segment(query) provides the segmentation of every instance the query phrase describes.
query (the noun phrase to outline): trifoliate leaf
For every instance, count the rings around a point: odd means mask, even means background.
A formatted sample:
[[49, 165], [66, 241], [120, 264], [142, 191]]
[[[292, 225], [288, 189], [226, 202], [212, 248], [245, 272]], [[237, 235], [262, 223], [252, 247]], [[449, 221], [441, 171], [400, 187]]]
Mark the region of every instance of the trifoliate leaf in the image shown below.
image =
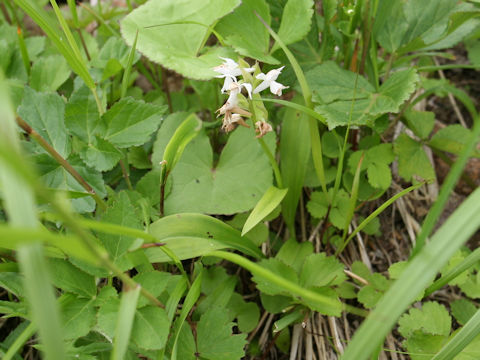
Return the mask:
[[399, 173], [406, 181], [411, 181], [414, 176], [418, 176], [426, 180], [433, 179], [435, 178], [435, 173], [431, 164], [421, 144], [412, 139], [405, 134], [401, 134], [397, 139], [394, 146], [394, 151], [398, 157]]
[[246, 335], [232, 335], [232, 329], [233, 323], [229, 322], [227, 313], [220, 308], [212, 308], [202, 315], [197, 325], [197, 342], [199, 357], [210, 360], [223, 360], [227, 359], [236, 360], [240, 360], [245, 354], [243, 347], [246, 345]]
[[399, 331], [403, 336], [408, 338], [412, 333], [418, 330], [427, 334], [448, 336], [450, 334], [451, 326], [451, 319], [449, 314], [443, 305], [435, 302], [425, 302], [421, 309], [413, 308], [406, 314], [401, 317], [399, 321]]
[[434, 124], [435, 120], [435, 113], [428, 111], [418, 111], [410, 110], [412, 111], [407, 111], [404, 115], [408, 126], [415, 134], [422, 139], [426, 139], [430, 134], [433, 129]]
[[293, 239], [289, 239], [288, 241], [284, 243], [277, 254], [275, 258], [290, 266], [299, 274], [301, 270], [306, 258], [313, 253], [313, 244], [310, 242], [302, 242], [300, 243]]
[[[430, 146], [436, 149], [449, 152], [457, 155], [462, 152], [466, 142], [467, 142], [471, 135], [471, 131], [461, 125], [457, 124], [455, 125], [450, 125], [438, 131], [432, 138], [429, 143]], [[477, 154], [479, 153], [477, 150]]]
[[344, 267], [334, 256], [327, 257], [325, 253], [310, 254], [305, 260], [300, 275], [300, 284], [305, 287], [312, 287], [310, 286], [320, 287], [330, 285], [337, 285], [343, 282], [346, 278], [344, 271]]
[[[297, 274], [293, 268], [285, 264], [279, 260], [274, 258], [271, 258], [260, 261], [259, 265], [268, 270], [281, 277], [294, 283], [298, 283], [298, 278]], [[269, 295], [286, 294], [286, 290], [278, 285], [272, 283], [260, 276], [255, 275], [251, 278], [257, 283], [257, 288], [261, 291]]]

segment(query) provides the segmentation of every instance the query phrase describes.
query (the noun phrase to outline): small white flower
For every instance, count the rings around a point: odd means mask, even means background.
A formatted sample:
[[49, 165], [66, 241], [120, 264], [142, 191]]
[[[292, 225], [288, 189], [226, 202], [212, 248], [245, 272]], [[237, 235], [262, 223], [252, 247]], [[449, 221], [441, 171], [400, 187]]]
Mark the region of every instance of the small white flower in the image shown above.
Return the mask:
[[253, 93], [258, 93], [264, 90], [268, 87], [270, 87], [270, 91], [274, 94], [280, 96], [282, 95], [282, 90], [289, 88], [275, 81], [277, 79], [284, 67], [284, 66], [280, 67], [280, 68], [269, 71], [267, 74], [261, 73], [256, 76], [257, 79], [264, 80], [260, 85], [256, 87]]
[[[221, 90], [222, 94], [229, 90], [232, 83], [237, 81], [236, 77], [242, 75], [242, 70], [237, 63], [233, 60], [229, 58], [225, 58], [219, 57], [225, 62], [218, 66], [213, 68], [214, 71], [220, 74], [215, 77], [220, 78], [225, 78], [224, 84]], [[244, 71], [249, 72], [253, 72], [255, 68], [243, 68]]]

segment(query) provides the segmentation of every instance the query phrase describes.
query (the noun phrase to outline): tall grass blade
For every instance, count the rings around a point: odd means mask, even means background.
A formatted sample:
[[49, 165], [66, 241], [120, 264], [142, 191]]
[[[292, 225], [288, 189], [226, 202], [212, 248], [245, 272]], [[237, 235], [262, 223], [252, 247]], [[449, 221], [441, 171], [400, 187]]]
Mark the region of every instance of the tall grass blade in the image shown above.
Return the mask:
[[129, 55], [126, 68], [122, 79], [121, 92], [121, 98], [125, 97], [128, 88], [131, 71], [133, 65], [133, 61], [135, 57], [136, 47], [138, 36], [138, 30], [137, 30], [133, 44], [130, 52]]
[[469, 238], [480, 226], [480, 189], [476, 189], [460, 206], [434, 235], [431, 240], [408, 265], [402, 273], [401, 277], [395, 282], [379, 301], [376, 308], [367, 318], [361, 326], [346, 349], [342, 360], [363, 360], [368, 358], [377, 347], [383, 343], [385, 337], [394, 325], [399, 317], [433, 279], [438, 271], [447, 263], [450, 258]]
[[[32, 318], [38, 329], [41, 341], [44, 346], [45, 358], [49, 360], [60, 360], [65, 359], [63, 340], [63, 334], [60, 319], [59, 311], [50, 281], [41, 243], [22, 246], [17, 252], [21, 270], [25, 276], [25, 287], [32, 314]], [[2, 187], [5, 207], [10, 224], [27, 228], [35, 228], [39, 226], [36, 214], [36, 206], [32, 190], [21, 177], [8, 166], [3, 163], [4, 158], [0, 158], [0, 182]], [[20, 146], [15, 128], [16, 127], [13, 109], [9, 99], [8, 89], [1, 73], [0, 74], [0, 107], [3, 111], [2, 128], [0, 135], [0, 143], [9, 146], [11, 153], [19, 154]]]
[[113, 345], [113, 349], [111, 355], [111, 360], [120, 360], [124, 359], [128, 346], [131, 334], [137, 304], [140, 293], [140, 285], [135, 288], [123, 292], [123, 293], [118, 314]]

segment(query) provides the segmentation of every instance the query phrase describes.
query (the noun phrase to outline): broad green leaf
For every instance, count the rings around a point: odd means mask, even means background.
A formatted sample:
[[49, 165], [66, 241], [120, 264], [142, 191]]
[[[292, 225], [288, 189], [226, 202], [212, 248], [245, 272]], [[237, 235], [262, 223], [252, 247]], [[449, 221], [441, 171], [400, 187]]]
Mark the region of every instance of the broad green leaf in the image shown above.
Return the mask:
[[[229, 137], [228, 141], [221, 154], [216, 167], [213, 163], [213, 152], [208, 138], [203, 131], [187, 146], [181, 158], [171, 173], [172, 181], [172, 190], [165, 202], [165, 214], [171, 214], [185, 212], [198, 212], [210, 214], [231, 214], [251, 210], [272, 183], [272, 173], [270, 164], [267, 157], [253, 134], [253, 130], [239, 127]], [[267, 144], [272, 144], [273, 135], [266, 137]]]
[[95, 135], [88, 144], [83, 144], [83, 147], [79, 150], [79, 155], [85, 163], [88, 166], [96, 170], [101, 172], [111, 170], [119, 161], [124, 156], [121, 151], [109, 142]]
[[141, 288], [139, 285], [134, 289], [130, 289], [123, 292], [118, 313], [118, 318], [115, 333], [111, 360], [120, 360], [124, 359], [128, 346], [135, 314], [135, 311]]
[[136, 49], [150, 59], [189, 78], [204, 80], [214, 77], [216, 73], [211, 69], [220, 63], [218, 56], [231, 57], [231, 52], [222, 48], [214, 48], [202, 53], [202, 47], [206, 38], [210, 33], [208, 26], [227, 14], [240, 4], [240, 0], [214, 0], [206, 3], [202, 0], [193, 0], [169, 1], [154, 0], [141, 5], [124, 18], [121, 24], [122, 35], [130, 47], [133, 43], [137, 30], [139, 31]]
[[432, 359], [432, 355], [439, 351], [446, 342], [446, 337], [439, 335], [433, 335], [425, 333], [418, 331], [410, 336], [404, 343], [404, 345], [409, 353], [412, 360], [417, 360]]
[[355, 73], [341, 68], [339, 65], [332, 61], [328, 61], [306, 72], [306, 77], [313, 94], [313, 100], [320, 103], [330, 103], [337, 100], [351, 100], [355, 95], [355, 99], [364, 99], [369, 97], [375, 90], [373, 86], [362, 76], [357, 77]]
[[435, 178], [435, 173], [425, 152], [422, 145], [405, 134], [401, 134], [397, 139], [394, 146], [394, 151], [398, 157], [399, 173], [405, 180], [410, 181], [415, 175], [427, 180]]
[[435, 115], [433, 112], [425, 111], [416, 111], [412, 110], [408, 111], [404, 114], [408, 126], [414, 133], [422, 139], [426, 139], [430, 134], [433, 129], [435, 120]]
[[321, 295], [324, 299], [328, 299], [328, 301], [322, 302], [313, 301], [310, 299], [302, 299], [302, 303], [303, 303], [311, 309], [325, 315], [334, 316], [339, 317], [341, 314], [342, 304], [338, 297], [337, 293], [332, 288], [328, 287], [321, 287], [319, 288], [315, 287], [307, 288], [320, 297]]
[[229, 322], [227, 313], [220, 308], [210, 308], [201, 318], [197, 325], [197, 348], [200, 357], [210, 360], [223, 360], [227, 359], [236, 360], [240, 360], [245, 354], [243, 349], [246, 344], [246, 335], [242, 334], [236, 335], [232, 335], [232, 328], [234, 324]]
[[[278, 31], [278, 35], [282, 40], [285, 45], [291, 44], [303, 39], [308, 33], [310, 29], [312, 20], [311, 20], [313, 13], [313, 8], [314, 2], [310, 0], [289, 0], [285, 5], [279, 30]], [[273, 53], [280, 46], [274, 45], [271, 52]]]
[[242, 230], [242, 236], [248, 232], [274, 210], [278, 206], [285, 196], [288, 190], [289, 189], [279, 189], [273, 186], [272, 185], [265, 193], [250, 214], [246, 221], [244, 226]]
[[52, 281], [55, 286], [60, 288], [65, 291], [74, 293], [82, 297], [92, 298], [96, 295], [97, 291], [94, 277], [84, 272], [67, 261], [62, 259], [49, 259], [49, 266], [52, 276]]
[[387, 2], [383, 1], [379, 3], [373, 31], [380, 45], [390, 53], [395, 52], [403, 43], [403, 39], [408, 29], [408, 25], [403, 7], [404, 2], [400, 0], [393, 0]]
[[136, 311], [132, 332], [132, 340], [141, 348], [148, 350], [160, 350], [165, 346], [169, 332], [170, 322], [164, 309], [153, 306], [146, 306]]
[[[54, 188], [62, 190], [69, 190], [86, 193], [85, 189], [60, 165], [48, 155], [42, 154], [33, 157], [38, 170], [45, 185], [50, 188]], [[67, 160], [74, 168], [89, 184], [100, 196], [106, 195], [105, 185], [102, 176], [98, 173], [86, 167], [79, 157], [72, 155]], [[72, 199], [72, 204], [75, 210], [79, 212], [92, 212], [95, 208], [95, 201], [90, 197]]]
[[125, 147], [142, 145], [149, 140], [151, 135], [158, 127], [167, 108], [166, 106], [159, 106], [150, 104], [128, 97], [122, 99], [109, 109], [102, 117], [102, 135], [104, 139], [119, 147]]
[[269, 55], [270, 39], [268, 31], [255, 15], [254, 10], [270, 25], [270, 16], [269, 7], [265, 0], [243, 0], [240, 6], [233, 11], [233, 13], [226, 16], [219, 21], [215, 28], [224, 38], [226, 44], [231, 46], [241, 55], [253, 58], [263, 62], [274, 64], [278, 64], [278, 60]]
[[[136, 229], [142, 229], [142, 221], [137, 217], [136, 211], [129, 198], [126, 192], [120, 192], [116, 201], [112, 205], [108, 207], [102, 219], [103, 222], [116, 224]], [[126, 254], [131, 245], [135, 242], [135, 238], [125, 235], [117, 235], [101, 233], [98, 236], [113, 260], [118, 261], [122, 256]]]
[[89, 88], [85, 86], [82, 86], [74, 91], [65, 107], [65, 124], [70, 133], [77, 136], [80, 139], [87, 143], [94, 141], [94, 136], [96, 133], [97, 127], [99, 124], [100, 117], [95, 99]]
[[457, 124], [455, 125], [450, 125], [436, 132], [428, 143], [432, 147], [436, 149], [449, 152], [457, 155], [461, 153], [467, 141], [471, 135], [471, 131], [461, 125]]
[[[315, 110], [324, 116], [330, 129], [340, 126], [353, 125], [374, 125], [374, 120], [381, 115], [392, 112], [398, 112], [401, 104], [405, 102], [414, 90], [419, 79], [415, 69], [410, 69], [396, 72], [384, 82], [377, 93], [369, 83], [364, 78], [346, 70], [341, 69], [333, 63], [326, 63], [312, 70], [312, 88], [314, 92], [314, 101], [321, 104], [316, 106]], [[314, 85], [316, 80], [320, 81], [320, 86]], [[325, 74], [325, 80], [319, 79]], [[352, 107], [353, 98], [355, 100]]]
[[64, 334], [64, 338], [68, 340], [76, 339], [85, 335], [90, 331], [94, 324], [96, 319], [96, 312], [93, 304], [94, 300], [79, 298], [69, 299], [63, 307], [62, 312]]
[[327, 257], [325, 253], [320, 253], [318, 254], [310, 254], [305, 260], [300, 275], [300, 283], [307, 288], [313, 286], [317, 287], [337, 285], [343, 282], [346, 278], [346, 277], [343, 271], [345, 267], [334, 257]]
[[43, 137], [61, 156], [65, 158], [69, 155], [71, 150], [70, 139], [66, 131], [64, 120], [65, 104], [61, 97], [55, 93], [40, 93], [26, 86], [24, 91], [24, 95], [22, 103], [18, 110], [18, 115]]
[[303, 186], [310, 154], [310, 141], [309, 124], [305, 114], [293, 109], [286, 109], [282, 124], [282, 128], [280, 142], [280, 155], [281, 173], [284, 185], [288, 190], [282, 204], [282, 214], [288, 226], [293, 229], [295, 217], [297, 213], [297, 207]]
[[[150, 233], [157, 238], [159, 242], [164, 242], [181, 259], [191, 258], [203, 255], [208, 253], [215, 249], [226, 248], [232, 248], [243, 252], [248, 255], [258, 258], [262, 256], [258, 248], [245, 237], [241, 237], [240, 232], [221, 221], [209, 216], [198, 214], [192, 214], [185, 213], [165, 217], [153, 223], [149, 229]], [[153, 262], [162, 262], [171, 260], [159, 249], [151, 248], [145, 250], [147, 256]]]
[[99, 332], [104, 336], [110, 341], [113, 342], [114, 337], [120, 304], [120, 300], [116, 296], [114, 297], [110, 296], [100, 305], [96, 316], [97, 320], [96, 321], [95, 330]]
[[[170, 279], [171, 275], [170, 273], [157, 271], [149, 271], [151, 272], [146, 272], [136, 275], [133, 279], [145, 289], [149, 291], [153, 296], [157, 297], [164, 291], [167, 284]], [[149, 304], [149, 300], [142, 296], [138, 301], [138, 308]]]
[[370, 309], [374, 308], [384, 293], [379, 291], [372, 286], [364, 286], [357, 294], [357, 298], [358, 300], [365, 308]]
[[42, 57], [34, 63], [31, 69], [30, 80], [30, 85], [34, 90], [41, 91], [55, 91], [69, 78], [71, 71], [64, 57], [59, 55], [51, 55], [46, 57]]

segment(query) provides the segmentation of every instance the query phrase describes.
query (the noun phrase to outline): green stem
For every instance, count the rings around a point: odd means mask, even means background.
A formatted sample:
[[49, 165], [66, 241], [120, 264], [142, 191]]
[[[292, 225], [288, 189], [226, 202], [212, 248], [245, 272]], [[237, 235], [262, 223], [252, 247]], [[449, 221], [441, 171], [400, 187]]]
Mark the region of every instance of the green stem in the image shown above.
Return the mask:
[[85, 189], [96, 202], [98, 206], [104, 210], [107, 208], [106, 204], [103, 200], [95, 191], [75, 169], [72, 165], [61, 156], [41, 135], [28, 125], [24, 120], [19, 117], [17, 117], [16, 121], [19, 126], [31, 137], [45, 150]]
[[91, 90], [94, 96], [97, 106], [100, 116], [104, 114], [104, 110], [100, 99], [96, 90], [96, 88], [92, 88]]
[[281, 173], [277, 163], [273, 155], [265, 142], [263, 138], [258, 138], [258, 140], [263, 150], [269, 159], [270, 162], [274, 172], [278, 188], [283, 188], [283, 183]]
[[36, 328], [34, 324], [30, 323], [15, 340], [13, 344], [9, 347], [8, 351], [5, 354], [3, 358], [5, 360], [11, 360], [30, 338], [34, 335]]

